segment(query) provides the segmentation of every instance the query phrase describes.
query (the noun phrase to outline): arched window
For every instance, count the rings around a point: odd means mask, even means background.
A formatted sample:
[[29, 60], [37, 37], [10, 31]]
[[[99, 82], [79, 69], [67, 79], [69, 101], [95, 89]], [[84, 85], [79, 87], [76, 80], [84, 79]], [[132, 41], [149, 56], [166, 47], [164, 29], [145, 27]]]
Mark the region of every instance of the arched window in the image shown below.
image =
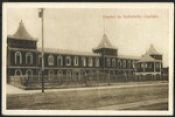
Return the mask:
[[22, 75], [22, 71], [20, 69], [16, 69], [18, 70], [15, 70], [15, 76], [21, 76]]
[[71, 71], [67, 70], [66, 73], [66, 80], [69, 80], [70, 82], [70, 80], [72, 76], [72, 75]]
[[121, 60], [118, 60], [118, 68], [121, 68]]
[[126, 68], [126, 60], [123, 60], [123, 68]]
[[131, 68], [131, 61], [129, 59], [127, 62], [127, 68]]
[[58, 66], [62, 66], [63, 64], [63, 59], [61, 55], [57, 56], [57, 64]]
[[29, 65], [33, 64], [33, 57], [32, 53], [26, 53], [26, 64], [31, 64]]
[[109, 58], [106, 59], [107, 65], [107, 67], [111, 67], [111, 59]]
[[49, 74], [47, 75], [49, 75], [49, 79], [53, 79], [54, 77], [54, 71], [53, 70], [49, 70]]
[[31, 77], [32, 75], [33, 77], [33, 71], [31, 69], [27, 69], [29, 70], [26, 70], [26, 75]]
[[38, 55], [38, 64], [41, 65], [42, 65], [42, 55], [40, 55], [42, 54]]
[[66, 66], [70, 66], [71, 64], [71, 57], [70, 56], [66, 56], [66, 61], [65, 59], [66, 63]]
[[133, 69], [138, 68], [139, 68], [139, 64], [135, 61], [132, 61], [132, 68], [135, 68]]
[[22, 64], [22, 55], [20, 51], [16, 51], [18, 52], [15, 52], [15, 64]]
[[77, 71], [74, 72], [75, 77], [74, 75], [75, 79], [73, 80], [77, 80], [75, 81], [79, 80], [80, 73]]
[[63, 71], [59, 70], [58, 69], [57, 74], [58, 78], [62, 78], [63, 76]]
[[76, 55], [74, 58], [74, 66], [78, 66], [79, 63], [78, 58]]
[[86, 58], [84, 57], [81, 58], [82, 62], [82, 66], [85, 67], [86, 65]]
[[42, 78], [42, 70], [39, 70], [38, 73], [38, 78], [41, 82]]
[[97, 60], [95, 62], [95, 66], [98, 67], [100, 66], [99, 58], [94, 59]]
[[54, 65], [54, 56], [53, 55], [49, 55], [48, 58], [48, 64], [50, 65]]
[[88, 62], [88, 66], [91, 67], [93, 66], [93, 61], [92, 57], [89, 57]]
[[116, 59], [114, 57], [112, 60], [112, 67], [116, 67]]

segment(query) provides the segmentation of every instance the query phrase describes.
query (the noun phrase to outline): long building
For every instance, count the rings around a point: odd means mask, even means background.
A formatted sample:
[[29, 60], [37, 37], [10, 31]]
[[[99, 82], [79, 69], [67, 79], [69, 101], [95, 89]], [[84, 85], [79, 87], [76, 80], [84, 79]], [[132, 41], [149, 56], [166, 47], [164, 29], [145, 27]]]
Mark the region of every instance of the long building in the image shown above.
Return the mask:
[[[44, 48], [44, 75], [49, 76], [46, 78], [50, 79], [54, 76], [61, 77], [64, 75], [68, 77], [75, 77], [84, 76], [90, 74], [103, 73], [107, 73], [111, 75], [124, 74], [129, 74], [131, 75], [136, 74], [154, 73], [152, 74], [160, 73], [162, 65], [162, 55], [158, 54], [149, 55], [152, 50], [152, 49], [144, 56], [140, 58], [132, 56], [124, 56], [118, 55], [118, 49], [113, 46], [110, 42], [107, 35], [103, 33], [102, 39], [98, 46], [89, 53], [85, 52], [79, 52], [71, 50], [55, 49]], [[25, 27], [23, 22], [21, 21], [17, 30], [13, 35], [8, 35], [7, 40], [7, 77], [16, 76], [21, 76], [25, 75], [32, 76], [41, 76], [42, 55], [41, 49], [37, 47], [37, 39], [33, 38], [28, 32]]]

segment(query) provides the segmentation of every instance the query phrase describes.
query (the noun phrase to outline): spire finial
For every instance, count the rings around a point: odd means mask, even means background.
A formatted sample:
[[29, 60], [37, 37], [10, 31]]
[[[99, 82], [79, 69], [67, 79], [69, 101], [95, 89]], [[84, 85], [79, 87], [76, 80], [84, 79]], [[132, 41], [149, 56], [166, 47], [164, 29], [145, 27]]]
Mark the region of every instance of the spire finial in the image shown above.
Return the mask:
[[105, 18], [103, 18], [104, 28], [104, 34], [106, 34], [106, 25]]
[[19, 24], [22, 25], [23, 25], [23, 21], [22, 18]]

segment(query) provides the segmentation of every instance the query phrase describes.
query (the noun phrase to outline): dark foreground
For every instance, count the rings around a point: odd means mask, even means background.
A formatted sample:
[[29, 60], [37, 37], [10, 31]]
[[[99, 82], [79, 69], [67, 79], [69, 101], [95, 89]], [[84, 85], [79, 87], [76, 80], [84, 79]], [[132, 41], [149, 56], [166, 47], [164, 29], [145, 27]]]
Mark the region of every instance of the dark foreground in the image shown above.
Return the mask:
[[[104, 109], [111, 110], [168, 110], [168, 83], [166, 82], [156, 82], [152, 83], [148, 82], [148, 83], [141, 84], [143, 83], [137, 84], [133, 83], [133, 84], [129, 86], [128, 86], [126, 82], [125, 85], [119, 86], [114, 86], [111, 88], [102, 88], [98, 89], [98, 88], [87, 90], [71, 90], [53, 91], [42, 93], [32, 93], [26, 94], [28, 93], [18, 94], [8, 94], [7, 97], [7, 109], [26, 109], [43, 110], [47, 109], [60, 110], [106, 110]], [[158, 101], [159, 99], [164, 101]], [[154, 100], [156, 100], [156, 103], [154, 103]]]

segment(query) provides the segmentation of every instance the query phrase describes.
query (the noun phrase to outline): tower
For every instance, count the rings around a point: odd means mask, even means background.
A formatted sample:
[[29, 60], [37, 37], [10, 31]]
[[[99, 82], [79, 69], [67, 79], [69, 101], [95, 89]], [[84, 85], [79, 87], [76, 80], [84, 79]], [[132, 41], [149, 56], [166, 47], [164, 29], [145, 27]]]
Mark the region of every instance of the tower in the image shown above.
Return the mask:
[[27, 31], [22, 20], [21, 21], [19, 24], [19, 26], [16, 32], [12, 35], [8, 35], [7, 39], [7, 43], [8, 47], [12, 48], [16, 48], [31, 49], [36, 49], [37, 40], [30, 35]]
[[103, 55], [112, 55], [117, 56], [118, 52], [117, 48], [113, 47], [113, 46], [109, 40], [106, 34], [104, 32], [104, 34], [101, 41], [98, 46], [94, 49], [93, 50], [94, 53], [97, 53]]
[[105, 70], [105, 68], [107, 64], [106, 64], [108, 60], [106, 60], [112, 57], [117, 58], [118, 53], [118, 49], [113, 46], [109, 40], [106, 34], [104, 32], [104, 34], [101, 41], [98, 46], [94, 49], [93, 48], [93, 52], [101, 55], [100, 62], [104, 70]]
[[31, 75], [36, 70], [33, 67], [31, 70], [31, 67], [37, 66], [36, 65], [37, 44], [37, 40], [30, 35], [26, 29], [22, 20], [20, 22], [16, 32], [12, 35], [8, 35], [7, 38], [7, 76], [15, 76], [13, 75], [21, 76], [25, 74], [27, 74]]

